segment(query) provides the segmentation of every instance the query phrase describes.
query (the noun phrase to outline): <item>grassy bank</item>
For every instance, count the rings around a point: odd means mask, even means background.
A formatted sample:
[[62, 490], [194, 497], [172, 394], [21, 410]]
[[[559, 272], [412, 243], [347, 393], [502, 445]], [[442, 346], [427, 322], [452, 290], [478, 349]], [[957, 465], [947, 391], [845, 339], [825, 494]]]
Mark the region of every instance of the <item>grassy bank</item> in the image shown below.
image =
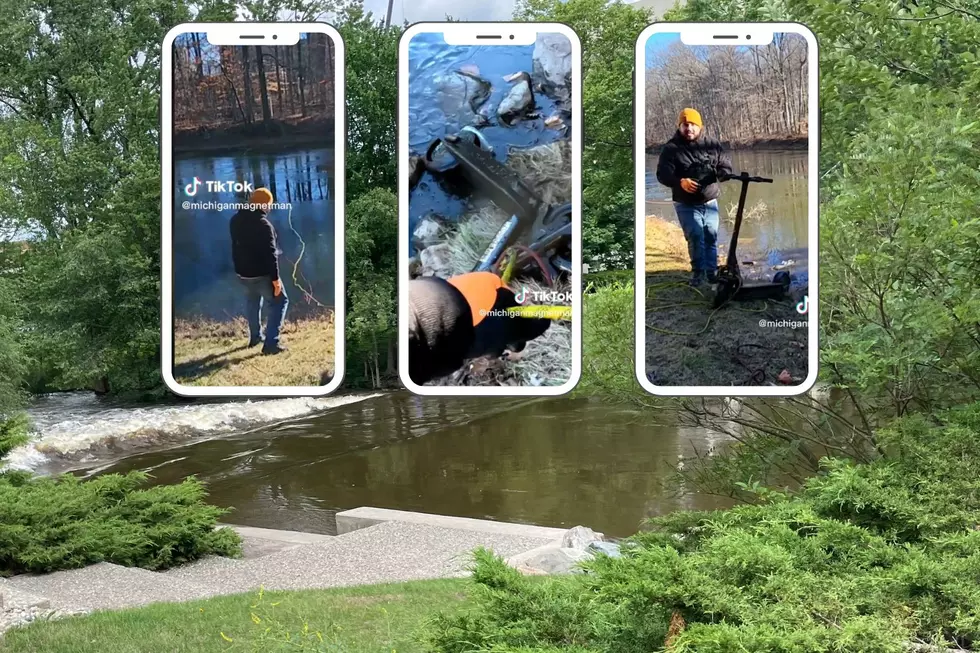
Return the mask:
[[300, 320], [287, 320], [282, 331], [281, 342], [289, 351], [273, 356], [262, 356], [260, 346], [247, 349], [248, 327], [243, 317], [225, 322], [202, 320], [176, 322], [174, 339], [175, 377], [183, 383], [190, 385], [215, 386], [263, 386], [267, 385], [300, 386], [320, 385], [326, 383], [334, 373], [334, 321], [332, 315]]
[[[468, 580], [456, 579], [297, 592], [266, 592], [260, 597], [255, 593], [222, 597], [182, 604], [162, 604], [116, 612], [105, 612], [55, 621], [35, 623], [23, 629], [14, 629], [5, 635], [0, 649], [9, 653], [128, 653], [147, 651], [174, 653], [202, 653], [236, 651], [283, 651], [287, 650], [340, 651], [347, 653], [376, 653], [380, 651], [410, 653], [424, 651], [416, 636], [420, 630], [436, 613], [450, 611], [463, 604], [472, 586]], [[292, 646], [283, 645], [287, 631], [292, 637]], [[262, 640], [263, 636], [281, 640], [276, 644]], [[304, 638], [304, 624], [309, 634]]]
[[800, 320], [795, 310], [796, 296], [781, 302], [773, 301], [733, 302], [717, 310], [712, 308], [712, 291], [710, 286], [692, 287], [687, 284], [690, 268], [686, 242], [682, 231], [676, 223], [651, 215], [646, 221], [646, 361], [648, 376], [654, 383], [666, 385], [713, 385], [718, 386], [774, 384], [783, 370], [787, 370], [798, 385], [807, 375], [806, 328], [777, 328], [760, 325], [761, 321]]

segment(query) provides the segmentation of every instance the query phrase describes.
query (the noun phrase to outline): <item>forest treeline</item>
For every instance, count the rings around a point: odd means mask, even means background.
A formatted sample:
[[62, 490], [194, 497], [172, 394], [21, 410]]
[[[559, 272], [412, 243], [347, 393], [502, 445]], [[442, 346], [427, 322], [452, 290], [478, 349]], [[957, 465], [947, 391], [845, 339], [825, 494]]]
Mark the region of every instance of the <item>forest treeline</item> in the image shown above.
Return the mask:
[[735, 144], [748, 144], [762, 140], [793, 140], [807, 136], [807, 47], [802, 36], [782, 33], [766, 46], [738, 47], [687, 46], [678, 41], [647, 62], [646, 79], [646, 144], [648, 148], [662, 145], [676, 132], [678, 114], [685, 107], [698, 108], [709, 133], [724, 142]]
[[191, 33], [179, 37], [174, 44], [174, 127], [176, 133], [220, 130], [259, 122], [267, 124], [274, 122], [296, 123], [307, 119], [330, 120], [333, 113], [333, 73], [335, 50], [332, 41], [325, 33], [307, 33], [293, 46], [250, 45], [246, 46], [229, 46], [209, 44], [205, 33]]

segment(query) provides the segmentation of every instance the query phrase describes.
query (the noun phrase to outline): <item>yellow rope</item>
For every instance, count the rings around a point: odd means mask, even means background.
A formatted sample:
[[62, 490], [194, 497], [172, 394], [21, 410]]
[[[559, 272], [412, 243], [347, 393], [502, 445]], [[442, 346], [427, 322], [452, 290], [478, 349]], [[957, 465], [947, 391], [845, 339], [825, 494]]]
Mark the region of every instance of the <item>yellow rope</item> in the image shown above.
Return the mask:
[[300, 263], [305, 253], [306, 244], [304, 240], [293, 226], [291, 219], [292, 207], [290, 204], [287, 215], [288, 224], [291, 230], [301, 244], [301, 250], [293, 265], [292, 278], [294, 284], [306, 297], [308, 301], [311, 301], [321, 308], [329, 308], [317, 300], [311, 291], [307, 290], [298, 280]]

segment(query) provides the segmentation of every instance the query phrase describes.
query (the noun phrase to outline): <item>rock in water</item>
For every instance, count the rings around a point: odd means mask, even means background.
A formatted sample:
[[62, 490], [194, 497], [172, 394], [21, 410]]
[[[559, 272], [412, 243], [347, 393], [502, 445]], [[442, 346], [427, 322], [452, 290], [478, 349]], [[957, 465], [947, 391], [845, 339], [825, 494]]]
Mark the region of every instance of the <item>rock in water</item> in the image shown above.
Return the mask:
[[603, 535], [583, 526], [576, 526], [565, 533], [562, 540], [562, 547], [584, 551], [588, 548], [591, 543], [604, 541]]
[[449, 278], [451, 271], [451, 250], [449, 245], [445, 243], [440, 243], [426, 248], [420, 254], [420, 276], [437, 276], [443, 278]]
[[535, 43], [533, 54], [533, 75], [546, 87], [561, 89], [569, 87], [571, 83], [571, 59], [572, 53], [570, 40], [565, 36], [557, 33], [539, 34]]
[[413, 246], [417, 251], [421, 251], [431, 246], [439, 243], [442, 232], [442, 227], [438, 221], [431, 217], [426, 217], [420, 221], [413, 233]]
[[516, 82], [498, 106], [497, 114], [505, 124], [512, 125], [529, 109], [534, 106], [534, 100], [530, 76], [525, 72], [507, 76], [505, 80], [509, 82]]
[[544, 125], [549, 128], [557, 129], [563, 126], [563, 122], [561, 116], [556, 114], [548, 117], [544, 122]]
[[524, 561], [523, 565], [528, 568], [549, 574], [563, 574], [579, 572], [578, 563], [593, 558], [592, 554], [582, 550], [567, 548], [555, 547], [545, 547]]
[[588, 544], [588, 550], [594, 552], [601, 553], [614, 558], [622, 557], [619, 545], [611, 542], [596, 541]]

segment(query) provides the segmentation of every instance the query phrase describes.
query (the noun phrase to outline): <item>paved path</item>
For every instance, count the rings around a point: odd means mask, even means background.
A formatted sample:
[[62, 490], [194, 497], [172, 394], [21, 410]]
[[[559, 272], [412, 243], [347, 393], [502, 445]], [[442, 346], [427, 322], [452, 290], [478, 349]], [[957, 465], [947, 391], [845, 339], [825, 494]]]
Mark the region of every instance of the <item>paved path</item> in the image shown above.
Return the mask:
[[83, 613], [96, 610], [125, 608], [157, 602], [184, 601], [259, 589], [314, 589], [467, 575], [473, 549], [484, 546], [507, 558], [561, 539], [564, 530], [367, 508], [361, 508], [337, 515], [342, 535], [330, 536], [242, 527], [235, 527], [243, 538], [243, 559], [211, 557], [163, 573], [103, 563], [80, 569], [41, 575], [22, 575], [0, 580], [0, 632], [13, 625], [48, 615]]

